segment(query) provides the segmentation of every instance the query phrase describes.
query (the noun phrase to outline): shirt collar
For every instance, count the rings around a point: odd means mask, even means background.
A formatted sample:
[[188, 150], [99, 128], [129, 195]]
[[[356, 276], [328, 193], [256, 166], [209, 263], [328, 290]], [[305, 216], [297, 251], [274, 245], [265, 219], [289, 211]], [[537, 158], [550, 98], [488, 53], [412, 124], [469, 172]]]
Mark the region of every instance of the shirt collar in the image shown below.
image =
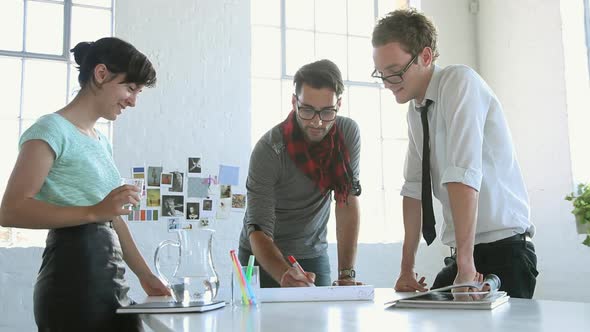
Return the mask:
[[418, 104], [415, 99], [412, 102], [416, 111], [418, 111], [418, 108], [425, 106], [426, 100], [432, 100], [435, 104], [437, 101], [437, 97], [440, 81], [442, 68], [437, 65], [434, 65], [433, 73], [427, 88], [424, 99], [423, 99], [422, 103]]

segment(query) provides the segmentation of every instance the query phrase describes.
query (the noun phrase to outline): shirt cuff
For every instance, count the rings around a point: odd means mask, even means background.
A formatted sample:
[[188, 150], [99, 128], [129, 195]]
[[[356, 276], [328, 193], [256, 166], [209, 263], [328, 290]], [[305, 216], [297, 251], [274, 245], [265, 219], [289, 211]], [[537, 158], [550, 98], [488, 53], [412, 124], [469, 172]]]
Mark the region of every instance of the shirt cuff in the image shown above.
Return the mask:
[[441, 179], [441, 184], [444, 184], [452, 182], [457, 182], [462, 183], [473, 188], [478, 191], [480, 191], [481, 184], [482, 180], [482, 172], [477, 170], [458, 167], [453, 166], [447, 168], [444, 172]]
[[412, 198], [419, 200], [421, 200], [421, 182], [405, 182], [402, 188], [400, 195]]

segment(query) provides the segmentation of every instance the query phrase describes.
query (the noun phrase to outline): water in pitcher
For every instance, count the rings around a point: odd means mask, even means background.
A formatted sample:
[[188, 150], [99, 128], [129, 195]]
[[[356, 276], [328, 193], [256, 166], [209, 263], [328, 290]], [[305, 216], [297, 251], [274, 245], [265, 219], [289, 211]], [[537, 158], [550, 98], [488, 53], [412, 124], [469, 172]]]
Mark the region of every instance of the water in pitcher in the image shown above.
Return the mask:
[[172, 284], [170, 286], [173, 292], [176, 302], [201, 301], [207, 302], [210, 301], [216, 297], [219, 285], [218, 277], [214, 276], [186, 276], [182, 278], [179, 278]]

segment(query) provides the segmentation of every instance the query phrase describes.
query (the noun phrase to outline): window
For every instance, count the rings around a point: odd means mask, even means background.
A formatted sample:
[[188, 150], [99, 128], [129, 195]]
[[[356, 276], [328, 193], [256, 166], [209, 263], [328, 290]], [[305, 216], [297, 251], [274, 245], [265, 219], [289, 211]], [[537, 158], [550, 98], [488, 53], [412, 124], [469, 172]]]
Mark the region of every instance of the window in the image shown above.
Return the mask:
[[[294, 91], [292, 80], [297, 69], [306, 63], [325, 58], [330, 59], [338, 65], [345, 81], [345, 90], [340, 115], [352, 117], [361, 127], [362, 148], [361, 157], [361, 183], [364, 189], [361, 198], [361, 226], [360, 243], [394, 242], [403, 240], [403, 229], [400, 191], [403, 183], [403, 166], [407, 144], [407, 133], [405, 117], [407, 106], [397, 105], [392, 95], [370, 76], [373, 69], [371, 38], [372, 30], [377, 18], [383, 16], [405, 1], [373, 0], [257, 0], [251, 2], [252, 46], [251, 68], [252, 78], [252, 147], [262, 135], [285, 118], [291, 109], [291, 96]], [[335, 242], [333, 213], [328, 235], [330, 242]]]
[[[76, 65], [69, 51], [80, 41], [92, 41], [107, 36], [112, 36], [113, 26], [113, 0], [3, 0], [0, 6], [0, 30], [4, 32], [0, 37], [0, 70], [3, 74], [3, 78], [0, 82], [0, 91], [3, 91], [3, 107], [0, 113], [0, 130], [3, 134], [3, 161], [0, 165], [0, 189], [3, 194], [18, 153], [18, 138], [39, 116], [58, 110], [73, 98], [79, 89]], [[43, 246], [46, 231], [16, 229], [0, 227], [0, 246]], [[100, 122], [96, 127], [111, 138], [111, 126], [109, 122]]]
[[584, 0], [584, 22], [585, 30], [586, 44], [587, 60], [589, 72], [590, 75], [590, 0]]

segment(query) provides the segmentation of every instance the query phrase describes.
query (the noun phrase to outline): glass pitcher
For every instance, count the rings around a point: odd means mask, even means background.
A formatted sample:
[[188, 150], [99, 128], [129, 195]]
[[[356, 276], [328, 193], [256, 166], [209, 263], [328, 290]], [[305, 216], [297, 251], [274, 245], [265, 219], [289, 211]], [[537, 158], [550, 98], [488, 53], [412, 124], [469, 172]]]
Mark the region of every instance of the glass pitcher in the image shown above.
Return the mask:
[[[203, 301], [206, 302], [212, 301], [217, 296], [219, 285], [219, 279], [212, 260], [212, 254], [211, 250], [214, 230], [208, 229], [199, 229], [195, 230], [177, 230], [178, 241], [168, 240], [162, 241], [156, 249], [154, 257], [154, 264], [157, 273], [170, 287], [177, 302]], [[179, 256], [172, 277], [168, 278], [160, 271], [160, 250], [169, 245], [179, 248]]]

